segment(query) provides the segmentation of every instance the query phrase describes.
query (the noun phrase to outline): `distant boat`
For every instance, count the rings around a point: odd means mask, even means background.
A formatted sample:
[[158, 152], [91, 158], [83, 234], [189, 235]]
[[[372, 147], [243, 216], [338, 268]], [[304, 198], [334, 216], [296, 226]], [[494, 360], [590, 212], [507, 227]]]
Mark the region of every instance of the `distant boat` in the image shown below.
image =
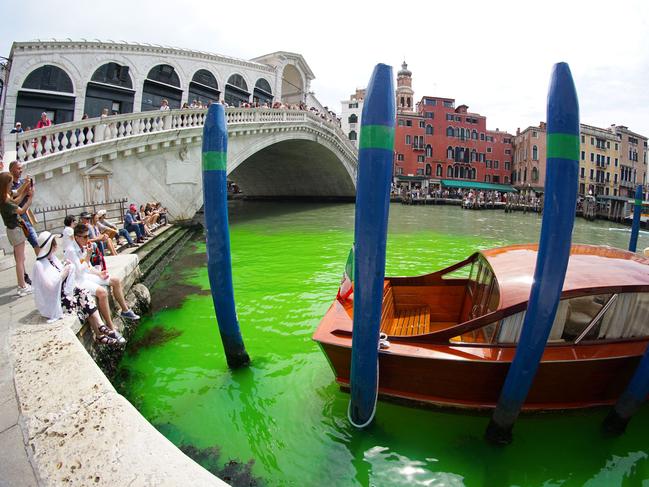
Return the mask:
[[[381, 332], [387, 336], [379, 353], [379, 392], [381, 396], [416, 403], [477, 409], [495, 408], [506, 375], [515, 353], [527, 306], [536, 262], [538, 244], [510, 246], [477, 252], [465, 260], [440, 271], [416, 277], [388, 277], [384, 283]], [[649, 343], [649, 260], [630, 252], [605, 246], [573, 245], [559, 307], [538, 371], [524, 406], [525, 410], [548, 410], [581, 408], [614, 404], [627, 385]], [[328, 358], [337, 382], [345, 389], [349, 388], [352, 337], [353, 289], [337, 296], [313, 336]]]

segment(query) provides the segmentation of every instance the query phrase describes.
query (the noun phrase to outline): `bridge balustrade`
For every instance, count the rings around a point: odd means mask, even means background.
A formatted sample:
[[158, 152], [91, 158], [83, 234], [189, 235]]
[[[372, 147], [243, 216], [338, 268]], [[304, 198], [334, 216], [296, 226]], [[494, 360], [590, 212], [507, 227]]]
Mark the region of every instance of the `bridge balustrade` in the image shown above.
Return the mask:
[[[15, 143], [16, 153], [15, 158], [22, 162], [31, 161], [52, 154], [83, 147], [91, 144], [163, 131], [203, 127], [207, 109], [175, 109], [177, 110], [140, 112], [70, 122], [21, 133], [5, 135], [4, 150], [10, 149]], [[266, 123], [303, 123], [310, 122], [318, 124], [322, 130], [329, 132], [355, 153], [356, 149], [337, 125], [310, 111], [278, 109], [234, 108], [226, 108], [227, 125]]]

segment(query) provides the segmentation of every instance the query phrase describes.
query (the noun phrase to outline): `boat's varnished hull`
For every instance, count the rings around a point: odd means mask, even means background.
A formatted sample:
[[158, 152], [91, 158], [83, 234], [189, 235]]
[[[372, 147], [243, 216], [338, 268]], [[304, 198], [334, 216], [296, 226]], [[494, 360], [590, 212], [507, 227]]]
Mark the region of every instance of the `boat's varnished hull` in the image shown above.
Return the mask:
[[[379, 394], [386, 396], [434, 405], [480, 409], [495, 407], [511, 360], [472, 360], [449, 358], [427, 358], [399, 355], [388, 351], [379, 353]], [[545, 361], [541, 363], [525, 405], [525, 410], [554, 410], [590, 407], [613, 404], [627, 385], [640, 359], [640, 354], [632, 355], [574, 360]], [[349, 378], [351, 351], [350, 347], [320, 343], [335, 373], [337, 382], [343, 386], [349, 386]], [[646, 341], [635, 347], [638, 351], [646, 346]], [[623, 349], [629, 352], [628, 344], [617, 344]]]

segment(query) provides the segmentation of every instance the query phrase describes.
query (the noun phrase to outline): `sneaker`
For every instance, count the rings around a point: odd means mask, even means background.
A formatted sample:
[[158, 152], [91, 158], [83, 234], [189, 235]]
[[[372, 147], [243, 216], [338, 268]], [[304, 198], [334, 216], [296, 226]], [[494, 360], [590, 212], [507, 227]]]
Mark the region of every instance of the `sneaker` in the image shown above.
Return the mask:
[[24, 273], [24, 280], [26, 284], [31, 286], [32, 284], [32, 282], [28, 274], [26, 273]]
[[122, 318], [125, 318], [131, 320], [139, 320], [140, 318], [140, 316], [136, 314], [130, 309], [125, 312], [121, 312], [120, 314]]
[[28, 295], [32, 293], [32, 289], [31, 285], [27, 284], [23, 287], [18, 286], [17, 290], [17, 294], [19, 297], [23, 297]]

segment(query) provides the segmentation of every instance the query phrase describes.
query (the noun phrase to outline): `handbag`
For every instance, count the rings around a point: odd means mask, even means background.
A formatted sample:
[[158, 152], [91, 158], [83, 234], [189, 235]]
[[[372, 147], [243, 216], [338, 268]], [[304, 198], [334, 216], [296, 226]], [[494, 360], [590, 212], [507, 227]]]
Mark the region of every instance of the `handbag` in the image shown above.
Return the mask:
[[118, 233], [118, 231], [109, 227], [102, 230], [102, 233], [108, 235], [109, 238], [114, 238]]
[[30, 232], [25, 222], [22, 218], [19, 217], [18, 219], [20, 228], [21, 228], [25, 237], [29, 237], [30, 236]]

